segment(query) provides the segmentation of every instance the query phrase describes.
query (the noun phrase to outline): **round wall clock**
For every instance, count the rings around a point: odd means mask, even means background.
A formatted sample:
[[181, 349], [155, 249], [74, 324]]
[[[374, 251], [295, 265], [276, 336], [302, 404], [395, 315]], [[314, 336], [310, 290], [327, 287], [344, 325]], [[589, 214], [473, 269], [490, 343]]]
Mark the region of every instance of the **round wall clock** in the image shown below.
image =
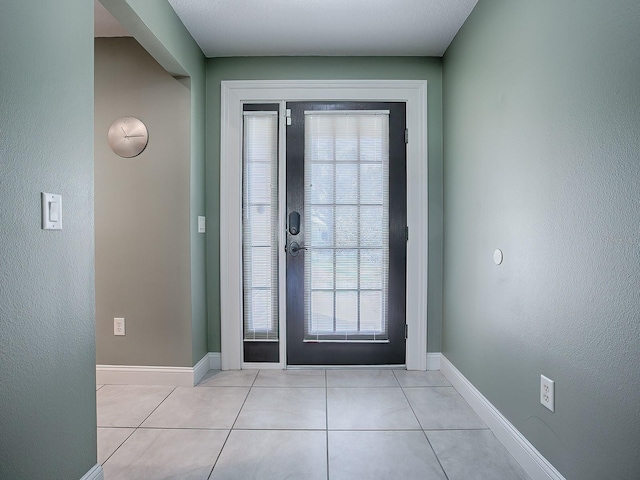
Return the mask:
[[129, 158], [137, 156], [146, 148], [148, 141], [148, 132], [144, 123], [136, 117], [122, 117], [115, 120], [111, 125], [108, 132], [108, 142], [113, 152], [122, 157]]

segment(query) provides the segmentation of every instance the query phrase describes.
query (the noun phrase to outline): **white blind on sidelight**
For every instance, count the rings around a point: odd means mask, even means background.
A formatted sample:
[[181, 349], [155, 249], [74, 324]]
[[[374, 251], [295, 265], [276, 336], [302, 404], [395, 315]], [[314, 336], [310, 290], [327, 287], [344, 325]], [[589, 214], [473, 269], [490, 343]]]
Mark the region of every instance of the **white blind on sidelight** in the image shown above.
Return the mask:
[[278, 112], [262, 112], [244, 111], [243, 142], [243, 292], [244, 341], [278, 341], [278, 246], [277, 235], [278, 227]]
[[370, 111], [305, 112], [305, 147], [304, 160], [305, 208], [304, 221], [305, 243], [308, 249], [305, 254], [305, 341], [320, 341], [367, 342], [388, 340], [387, 322], [389, 245], [389, 112]]

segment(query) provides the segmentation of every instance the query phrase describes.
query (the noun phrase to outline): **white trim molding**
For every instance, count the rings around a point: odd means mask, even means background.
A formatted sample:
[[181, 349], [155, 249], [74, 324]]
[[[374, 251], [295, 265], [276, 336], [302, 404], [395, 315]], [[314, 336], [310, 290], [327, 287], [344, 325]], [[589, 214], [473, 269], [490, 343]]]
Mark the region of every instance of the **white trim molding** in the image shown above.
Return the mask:
[[566, 480], [541, 453], [511, 424], [493, 404], [486, 399], [482, 394], [445, 356], [441, 354], [441, 372], [487, 425], [499, 440], [533, 480]]
[[212, 370], [220, 370], [221, 368], [221, 356], [220, 352], [210, 352], [208, 353], [209, 361], [209, 368]]
[[208, 353], [193, 367], [144, 366], [106, 365], [96, 365], [96, 384], [153, 385], [186, 386], [195, 386], [206, 374], [211, 368], [212, 363], [217, 364], [219, 369], [219, 354], [213, 353]]
[[[427, 370], [427, 247], [428, 243], [427, 120], [427, 82], [422, 80], [350, 80], [318, 81], [277, 80], [273, 81], [221, 81], [220, 213], [221, 361], [222, 370], [247, 368], [242, 359], [242, 264], [241, 243], [237, 240], [242, 237], [242, 104], [248, 102], [281, 103], [285, 101], [351, 101], [407, 102], [407, 127], [409, 131], [409, 142], [407, 146], [407, 221], [410, 232], [407, 248], [407, 267], [406, 318], [408, 329], [406, 364], [408, 370]], [[281, 334], [281, 358], [285, 358], [286, 336]], [[282, 360], [276, 367], [287, 368]], [[281, 313], [281, 333], [285, 316]]]
[[106, 365], [96, 365], [96, 384], [149, 385], [192, 386], [194, 386], [194, 367], [141, 366]]
[[427, 355], [427, 370], [440, 370], [441, 366], [441, 358], [442, 354], [438, 352], [434, 353], [428, 352]]
[[210, 369], [210, 353], [206, 353], [203, 357], [193, 368], [192, 386], [197, 385], [207, 373]]
[[102, 466], [99, 464], [97, 464], [89, 470], [80, 480], [104, 480], [104, 475]]

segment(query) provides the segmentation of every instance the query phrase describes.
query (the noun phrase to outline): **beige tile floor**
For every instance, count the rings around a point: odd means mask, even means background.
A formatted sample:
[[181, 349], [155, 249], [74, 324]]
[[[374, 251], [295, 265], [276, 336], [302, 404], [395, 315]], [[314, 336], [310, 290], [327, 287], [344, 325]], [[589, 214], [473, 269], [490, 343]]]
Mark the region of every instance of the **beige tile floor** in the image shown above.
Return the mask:
[[97, 387], [98, 433], [98, 460], [103, 466], [106, 480], [192, 479], [197, 480], [280, 480], [284, 479], [323, 480], [430, 479], [453, 480], [516, 480], [529, 478], [464, 400], [439, 372], [410, 372], [402, 370], [341, 369], [337, 370], [308, 370], [212, 371], [195, 387], [101, 385]]

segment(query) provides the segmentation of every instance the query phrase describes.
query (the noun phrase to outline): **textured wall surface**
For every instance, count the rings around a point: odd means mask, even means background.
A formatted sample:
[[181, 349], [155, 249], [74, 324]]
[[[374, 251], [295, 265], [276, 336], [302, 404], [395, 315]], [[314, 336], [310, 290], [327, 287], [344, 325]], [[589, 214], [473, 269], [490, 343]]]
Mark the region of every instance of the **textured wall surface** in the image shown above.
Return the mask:
[[[137, 365], [191, 366], [191, 332], [189, 187], [190, 183], [189, 131], [190, 90], [164, 70], [132, 37], [122, 38], [100, 38], [95, 40], [95, 222], [96, 244], [96, 351], [98, 364]], [[139, 156], [130, 159], [118, 157], [109, 147], [106, 134], [112, 122], [122, 116], [135, 116], [145, 123], [149, 132], [149, 144]], [[113, 317], [126, 317], [126, 336], [113, 336]]]
[[[94, 332], [93, 130], [93, 4], [84, 0], [63, 0], [47, 1], [0, 2], [0, 380], [0, 478], [10, 480], [47, 478], [56, 480], [79, 479], [96, 464], [95, 363]], [[62, 195], [64, 230], [46, 231], [41, 229], [41, 195], [43, 191]]]
[[207, 188], [207, 212], [209, 220], [207, 242], [207, 276], [209, 335], [209, 351], [220, 351], [219, 219], [220, 177], [220, 82], [224, 80], [282, 80], [381, 79], [428, 80], [428, 169], [429, 197], [428, 318], [428, 351], [440, 352], [442, 316], [442, 101], [442, 76], [441, 59], [435, 58], [400, 57], [247, 57], [242, 58], [216, 58], [207, 60], [207, 164], [206, 168]]
[[[640, 4], [636, 0], [600, 1], [571, 1], [481, 0], [445, 55], [443, 69], [445, 233], [443, 352], [470, 381], [502, 412], [567, 479], [591, 480], [640, 478]], [[539, 382], [541, 373], [556, 381], [556, 413], [539, 405]], [[491, 256], [496, 247], [504, 251], [504, 263], [496, 267]]]

